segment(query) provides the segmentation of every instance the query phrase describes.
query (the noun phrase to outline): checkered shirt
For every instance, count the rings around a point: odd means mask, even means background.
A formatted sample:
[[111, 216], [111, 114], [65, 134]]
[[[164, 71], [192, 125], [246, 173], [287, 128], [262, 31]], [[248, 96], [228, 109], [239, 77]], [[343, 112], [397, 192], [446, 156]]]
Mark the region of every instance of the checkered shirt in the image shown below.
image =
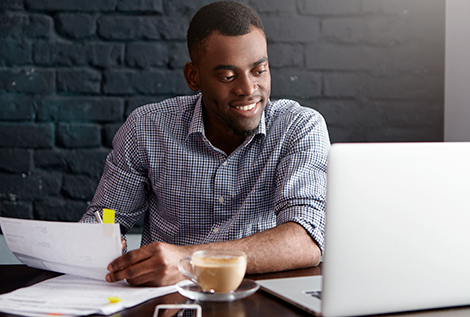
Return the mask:
[[325, 121], [319, 113], [290, 100], [269, 101], [263, 114], [257, 131], [229, 155], [211, 145], [210, 141], [205, 137], [200, 94], [191, 96], [177, 97], [137, 108], [118, 131], [113, 141], [113, 149], [107, 157], [103, 175], [91, 204], [82, 218], [81, 222], [95, 222], [93, 211], [108, 208], [116, 210], [116, 219], [125, 233], [144, 214], [142, 245], [157, 241], [181, 245], [199, 244], [242, 238], [287, 222], [295, 222], [301, 224], [323, 251], [324, 242], [327, 158], [330, 144]]

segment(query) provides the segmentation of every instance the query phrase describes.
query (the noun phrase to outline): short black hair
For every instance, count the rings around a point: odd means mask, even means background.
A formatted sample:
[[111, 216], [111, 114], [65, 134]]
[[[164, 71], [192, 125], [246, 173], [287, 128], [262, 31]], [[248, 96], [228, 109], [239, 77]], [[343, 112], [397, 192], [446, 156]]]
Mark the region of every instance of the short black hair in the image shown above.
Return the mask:
[[191, 58], [194, 62], [194, 51], [204, 48], [204, 41], [212, 32], [217, 31], [221, 34], [227, 36], [236, 36], [248, 34], [251, 30], [251, 26], [258, 28], [264, 33], [264, 27], [260, 18], [255, 10], [241, 2], [235, 1], [219, 1], [207, 5], [203, 7], [195, 14], [190, 23], [187, 33], [187, 40], [188, 50]]

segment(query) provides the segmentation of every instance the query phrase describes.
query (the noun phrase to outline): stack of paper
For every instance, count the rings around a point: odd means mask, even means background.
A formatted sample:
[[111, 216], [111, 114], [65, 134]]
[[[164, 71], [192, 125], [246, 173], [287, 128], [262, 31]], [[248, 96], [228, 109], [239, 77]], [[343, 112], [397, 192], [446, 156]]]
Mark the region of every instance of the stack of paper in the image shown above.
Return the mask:
[[112, 283], [70, 275], [63, 275], [42, 282], [29, 287], [19, 289], [7, 294], [0, 295], [0, 311], [14, 314], [32, 316], [49, 316], [53, 315], [74, 316], [83, 316], [93, 314], [101, 314], [108, 315], [139, 304], [153, 298], [175, 292], [175, 286], [161, 287], [134, 287], [124, 282]]
[[26, 220], [0, 217], [0, 224], [7, 243], [11, 251], [23, 263], [29, 266], [41, 269], [65, 273], [65, 275], [50, 279], [32, 286], [19, 289], [7, 294], [0, 295], [0, 311], [4, 312], [30, 316], [42, 316], [54, 314], [59, 314], [69, 316], [80, 316], [98, 313], [103, 314], [110, 314], [143, 302], [149, 299], [177, 291], [174, 286], [153, 288], [145, 287], [133, 287], [124, 282], [112, 283], [105, 282], [109, 262], [122, 255], [120, 229], [117, 224], [91, 224]]

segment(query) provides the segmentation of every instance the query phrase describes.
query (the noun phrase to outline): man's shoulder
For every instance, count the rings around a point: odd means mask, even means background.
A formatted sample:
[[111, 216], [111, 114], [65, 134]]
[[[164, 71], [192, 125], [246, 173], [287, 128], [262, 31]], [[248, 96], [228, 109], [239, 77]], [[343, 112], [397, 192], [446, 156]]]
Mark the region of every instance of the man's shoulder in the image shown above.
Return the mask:
[[287, 120], [303, 120], [310, 120], [313, 118], [317, 118], [321, 120], [322, 118], [321, 114], [314, 109], [307, 107], [302, 105], [296, 101], [288, 99], [280, 99], [278, 100], [270, 101], [266, 108], [266, 117], [268, 121], [273, 120], [280, 118]]
[[185, 112], [193, 110], [200, 96], [196, 94], [197, 95], [178, 96], [162, 100], [158, 102], [145, 104], [135, 109], [130, 115], [130, 117], [134, 117], [136, 119], [140, 119], [148, 117], [157, 116], [165, 116], [163, 117], [178, 115]]

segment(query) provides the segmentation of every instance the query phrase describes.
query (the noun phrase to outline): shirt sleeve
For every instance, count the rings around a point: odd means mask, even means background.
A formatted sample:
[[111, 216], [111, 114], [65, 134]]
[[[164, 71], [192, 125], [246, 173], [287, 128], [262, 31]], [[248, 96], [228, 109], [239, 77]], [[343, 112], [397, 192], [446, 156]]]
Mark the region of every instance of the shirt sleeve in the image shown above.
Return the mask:
[[143, 155], [139, 151], [139, 141], [137, 135], [135, 118], [129, 117], [123, 126], [118, 131], [113, 141], [113, 149], [107, 156], [103, 173], [94, 197], [84, 216], [81, 218], [80, 222], [96, 222], [93, 212], [97, 210], [101, 211], [104, 208], [114, 209], [116, 222], [120, 224], [122, 233], [126, 233], [147, 209], [147, 200], [148, 180], [146, 176], [146, 170], [142, 161]]
[[307, 114], [297, 116], [288, 132], [286, 140], [286, 153], [282, 157], [276, 172], [276, 200], [275, 209], [277, 225], [289, 222], [295, 222], [301, 225], [318, 245], [323, 253], [324, 247], [325, 216], [327, 181], [327, 165], [330, 142], [325, 121], [318, 112], [311, 110]]

